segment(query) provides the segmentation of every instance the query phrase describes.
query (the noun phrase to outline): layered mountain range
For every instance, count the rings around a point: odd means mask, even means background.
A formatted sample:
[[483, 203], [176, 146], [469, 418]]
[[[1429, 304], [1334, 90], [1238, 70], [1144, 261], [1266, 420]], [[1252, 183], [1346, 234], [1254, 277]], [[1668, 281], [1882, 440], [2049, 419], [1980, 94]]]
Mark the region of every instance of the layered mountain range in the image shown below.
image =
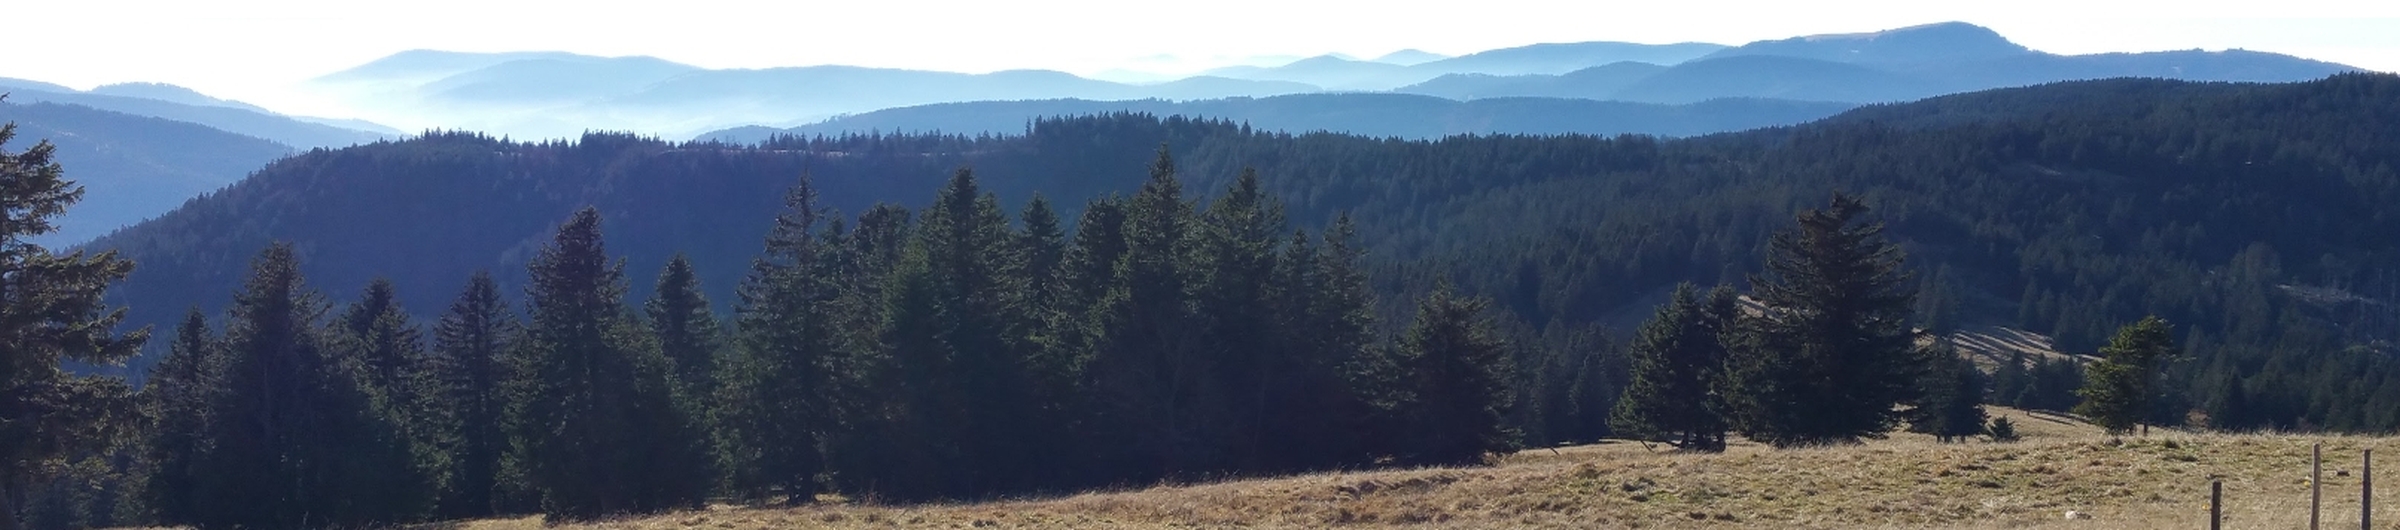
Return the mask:
[[[833, 135], [882, 131], [1020, 135], [1038, 117], [1130, 112], [1216, 117], [1271, 130], [1425, 139], [1461, 134], [1642, 134], [1679, 137], [1803, 123], [1864, 104], [1902, 101], [1987, 88], [2106, 77], [2153, 77], [2206, 81], [2297, 82], [2355, 69], [2341, 65], [2246, 50], [2060, 56], [2024, 48], [1987, 29], [1963, 23], [1946, 23], [1861, 34], [1809, 36], [1739, 45], [1600, 42], [1540, 44], [1454, 56], [1406, 49], [1369, 60], [1328, 54], [1263, 66], [1229, 67], [1147, 82], [1109, 81], [1044, 70], [957, 73], [830, 65], [785, 68], [712, 70], [649, 57], [597, 57], [558, 52], [464, 53], [420, 50], [401, 53], [311, 80], [301, 88], [354, 109], [350, 120], [293, 116], [171, 85], [133, 82], [80, 90], [43, 82], [0, 78], [8, 104], [53, 104], [93, 110], [3, 108], [25, 126], [25, 139], [82, 138], [88, 144], [59, 154], [75, 178], [95, 190], [61, 233], [40, 240], [52, 247], [78, 243], [234, 181], [283, 153], [401, 138], [404, 130], [468, 130], [521, 139], [568, 138], [596, 130], [751, 143], [782, 135]], [[130, 138], [180, 140], [145, 144]]]

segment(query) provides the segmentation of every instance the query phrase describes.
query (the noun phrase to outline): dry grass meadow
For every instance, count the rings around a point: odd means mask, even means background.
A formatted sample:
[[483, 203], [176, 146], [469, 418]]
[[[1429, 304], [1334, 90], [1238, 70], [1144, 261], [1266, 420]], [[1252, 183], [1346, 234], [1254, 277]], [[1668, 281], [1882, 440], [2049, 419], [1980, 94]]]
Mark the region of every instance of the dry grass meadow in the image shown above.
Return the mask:
[[[1742, 442], [1720, 455], [1659, 453], [1631, 442], [1531, 450], [1504, 457], [1492, 467], [1330, 473], [967, 504], [884, 506], [834, 501], [784, 510], [730, 507], [593, 524], [589, 528], [657, 530], [740, 530], [774, 528], [1398, 528], [2073, 528], [2077, 529], [2206, 528], [2208, 481], [2223, 479], [2228, 528], [2306, 528], [2310, 445], [2322, 442], [2326, 456], [2324, 529], [2358, 528], [2359, 451], [2394, 445], [2389, 437], [2197, 434], [2161, 431], [2114, 441], [2091, 427], [2059, 418], [1994, 408], [2020, 425], [2024, 442], [1940, 444], [1922, 436], [1902, 435], [1854, 446], [1779, 451]], [[2377, 493], [2378, 528], [2400, 528], [2400, 481]], [[462, 530], [527, 530], [542, 527], [539, 517], [443, 525]], [[2067, 519], [2069, 510], [2090, 515], [2085, 519]]]

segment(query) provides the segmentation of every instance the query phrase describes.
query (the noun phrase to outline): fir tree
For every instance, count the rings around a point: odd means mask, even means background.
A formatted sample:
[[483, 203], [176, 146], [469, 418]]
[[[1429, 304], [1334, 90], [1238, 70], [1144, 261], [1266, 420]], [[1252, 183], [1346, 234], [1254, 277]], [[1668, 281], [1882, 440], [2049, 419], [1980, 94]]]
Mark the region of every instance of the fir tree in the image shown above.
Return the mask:
[[1287, 322], [1270, 309], [1280, 302], [1296, 300], [1282, 291], [1304, 287], [1285, 285], [1277, 275], [1284, 227], [1283, 208], [1263, 191], [1255, 170], [1244, 170], [1231, 187], [1196, 219], [1194, 298], [1198, 318], [1209, 325], [1202, 352], [1214, 369], [1209, 384], [1225, 395], [1230, 420], [1222, 427], [1214, 444], [1226, 453], [1228, 464], [1260, 472], [1281, 466], [1269, 463], [1293, 461], [1275, 449], [1299, 433], [1282, 431], [1296, 423], [1293, 419], [1273, 416], [1325, 417], [1324, 412], [1309, 410], [1312, 405], [1334, 405], [1326, 402], [1298, 403], [1301, 381], [1292, 377], [1307, 375], [1308, 367], [1298, 362], [1314, 353], [1302, 351], [1283, 327]]
[[2076, 393], [2084, 399], [2075, 411], [2114, 434], [2128, 433], [2143, 425], [2143, 420], [2157, 392], [2155, 385], [2157, 374], [2163, 363], [2177, 356], [2179, 352], [2171, 337], [2171, 326], [2163, 319], [2151, 315], [2120, 329], [2101, 351], [2102, 359], [2086, 370], [2086, 382]]
[[305, 285], [290, 245], [278, 243], [263, 251], [228, 315], [224, 341], [224, 386], [209, 414], [207, 447], [193, 468], [201, 495], [194, 504], [205, 507], [188, 520], [162, 522], [210, 528], [304, 528], [402, 523], [417, 519], [432, 506], [433, 481], [422, 472], [411, 442], [397, 419], [387, 414], [358, 365], [343, 362], [334, 348], [333, 332], [319, 327], [327, 308], [321, 297]]
[[685, 388], [686, 394], [695, 396], [715, 392], [715, 375], [719, 347], [722, 342], [720, 326], [700, 285], [696, 273], [686, 257], [679, 252], [670, 259], [659, 275], [653, 296], [644, 306], [651, 330], [658, 340], [662, 351], [673, 364], [677, 381]]
[[923, 269], [912, 266], [903, 269], [926, 274], [936, 333], [931, 354], [949, 365], [936, 373], [947, 378], [921, 382], [950, 388], [947, 393], [957, 403], [913, 403], [915, 413], [929, 413], [942, 406], [959, 417], [945, 434], [956, 438], [933, 440], [952, 461], [941, 464], [946, 483], [937, 494], [953, 498], [983, 491], [1000, 491], [1036, 475], [1041, 470], [1023, 467], [1025, 456], [1039, 448], [1038, 423], [1026, 421], [1044, 407], [1036, 401], [1027, 337], [1015, 334], [1025, 329], [1027, 313], [1019, 303], [1021, 278], [1007, 274], [1017, 266], [1009, 262], [1014, 250], [1013, 233], [996, 197], [982, 191], [970, 170], [961, 168], [938, 194], [933, 205], [924, 211], [912, 254], [925, 260]]
[[[82, 198], [82, 188], [63, 178], [62, 168], [52, 160], [53, 147], [45, 140], [19, 153], [0, 152], [0, 368], [0, 438], [0, 530], [18, 529], [17, 502], [23, 489], [46, 477], [66, 456], [89, 452], [122, 436], [138, 410], [130, 389], [120, 377], [73, 375], [61, 368], [62, 360], [103, 365], [119, 363], [133, 356], [148, 337], [147, 329], [119, 335], [112, 330], [124, 317], [124, 310], [108, 308], [102, 298], [111, 286], [131, 273], [133, 264], [109, 252], [88, 256], [80, 251], [60, 256], [26, 239], [57, 231], [51, 220]], [[0, 148], [15, 136], [15, 123], [0, 125]]]
[[490, 273], [478, 270], [435, 325], [431, 365], [436, 391], [429, 395], [448, 411], [446, 425], [452, 469], [440, 505], [444, 517], [467, 518], [538, 508], [527, 501], [527, 486], [505, 471], [509, 441], [504, 426], [507, 404], [505, 386], [518, 366], [509, 355], [509, 338], [518, 334], [515, 320]]
[[449, 410], [431, 396], [436, 392], [421, 333], [397, 300], [395, 287], [388, 279], [376, 278], [362, 292], [361, 296], [337, 318], [328, 337], [342, 362], [358, 372], [380, 415], [390, 418], [410, 441], [415, 463], [432, 480], [446, 483], [449, 470], [447, 428]]
[[1985, 432], [1986, 413], [1983, 405], [1984, 379], [1980, 371], [1944, 339], [1923, 350], [1930, 367], [1921, 380], [1919, 399], [1910, 423], [1911, 431], [1935, 436], [1941, 442], [1959, 441]]
[[1098, 454], [1102, 468], [1121, 470], [1121, 477], [1140, 480], [1215, 468], [1223, 463], [1218, 444], [1225, 417], [1225, 401], [1206, 375], [1214, 371], [1202, 351], [1204, 324], [1192, 309], [1190, 249], [1192, 206], [1184, 200], [1173, 160], [1162, 145], [1151, 169], [1151, 177], [1125, 208], [1123, 256], [1115, 263], [1114, 281], [1093, 308], [1102, 320], [1091, 368]]
[[1632, 379], [1615, 405], [1610, 424], [1619, 435], [1664, 441], [1680, 449], [1713, 452], [1724, 450], [1727, 423], [1723, 416], [1724, 404], [1717, 391], [1726, 354], [1727, 334], [1731, 333], [1737, 309], [1730, 289], [1720, 287], [1703, 303], [1693, 286], [1687, 283], [1678, 286], [1669, 303], [1661, 307], [1652, 319], [1641, 326], [1628, 352]]
[[2248, 394], [2241, 380], [2237, 377], [2228, 376], [2221, 379], [2215, 390], [2215, 394], [2206, 411], [2209, 428], [2224, 431], [2241, 431], [2255, 428], [2254, 415]]
[[412, 399], [417, 394], [413, 379], [420, 373], [424, 354], [422, 337], [396, 299], [396, 288], [388, 279], [376, 278], [364, 289], [359, 299], [345, 310], [339, 318], [336, 339], [341, 341], [343, 353], [350, 361], [358, 364], [371, 390], [381, 395], [406, 418], [414, 415]]
[[530, 264], [524, 349], [529, 370], [512, 405], [512, 436], [524, 462], [528, 481], [541, 495], [544, 514], [553, 520], [584, 520], [613, 515], [647, 513], [698, 506], [712, 475], [696, 420], [672, 382], [671, 365], [625, 305], [622, 264], [609, 261], [601, 239], [599, 213], [587, 207], [574, 215]]
[[210, 408], [221, 389], [222, 356], [219, 342], [210, 330], [202, 313], [196, 307], [189, 310], [179, 326], [165, 358], [151, 368], [141, 393], [153, 419], [146, 454], [151, 466], [142, 489], [156, 517], [164, 521], [191, 521], [203, 508], [195, 503], [201, 498], [197, 486], [202, 480], [194, 469], [210, 433]]
[[1834, 443], [1881, 436], [1905, 416], [1897, 406], [1912, 399], [1923, 363], [1914, 348], [1910, 313], [1914, 284], [1905, 269], [1899, 248], [1883, 239], [1881, 223], [1860, 223], [1868, 208], [1858, 200], [1836, 193], [1828, 207], [1801, 213], [1795, 230], [1777, 233], [1770, 241], [1765, 275], [1751, 277], [1754, 294], [1766, 308], [1757, 321], [1757, 343], [1741, 349], [1733, 361], [1731, 407], [1736, 428], [1751, 439], [1782, 446]]
[[1401, 368], [1410, 394], [1398, 409], [1408, 429], [1402, 434], [1400, 462], [1418, 465], [1464, 465], [1481, 463], [1487, 453], [1513, 448], [1514, 436], [1502, 423], [1511, 400], [1505, 368], [1506, 348], [1483, 313], [1488, 305], [1486, 299], [1457, 297], [1446, 284], [1438, 287], [1419, 304], [1414, 323], [1399, 342]]
[[[735, 492], [748, 499], [787, 502], [811, 502], [821, 487], [818, 476], [826, 470], [825, 451], [838, 414], [833, 401], [844, 339], [835, 303], [841, 294], [832, 272], [840, 266], [829, 253], [829, 246], [815, 233], [823, 220], [812, 184], [804, 179], [787, 194], [785, 210], [777, 216], [759, 256], [741, 285], [736, 310], [737, 333], [731, 354], [718, 378], [724, 383], [716, 401], [720, 412], [720, 461], [730, 473]], [[853, 241], [865, 241], [881, 232], [870, 229], [881, 223], [863, 221]]]

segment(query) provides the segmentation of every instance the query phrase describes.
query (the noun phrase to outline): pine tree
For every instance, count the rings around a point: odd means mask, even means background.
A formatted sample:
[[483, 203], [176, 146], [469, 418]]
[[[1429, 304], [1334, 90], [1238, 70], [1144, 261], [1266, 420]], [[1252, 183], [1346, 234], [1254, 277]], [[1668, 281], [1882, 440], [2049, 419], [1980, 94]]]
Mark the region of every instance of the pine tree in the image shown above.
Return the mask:
[[1270, 464], [1297, 460], [1279, 452], [1296, 432], [1283, 431], [1301, 422], [1293, 418], [1274, 418], [1280, 414], [1322, 418], [1326, 413], [1307, 409], [1330, 402], [1301, 403], [1301, 386], [1310, 383], [1293, 377], [1307, 375], [1306, 355], [1283, 326], [1287, 323], [1271, 310], [1280, 301], [1294, 300], [1282, 291], [1301, 287], [1283, 285], [1277, 274], [1284, 226], [1283, 206], [1264, 193], [1255, 170], [1244, 170], [1231, 187], [1196, 219], [1194, 299], [1199, 319], [1210, 326], [1202, 340], [1203, 354], [1214, 369], [1209, 384], [1224, 394], [1230, 420], [1216, 433], [1220, 438], [1212, 442], [1227, 454], [1227, 463], [1250, 471], [1267, 471], [1292, 464]]
[[1326, 465], [1360, 465], [1398, 450], [1386, 443], [1403, 430], [1393, 418], [1405, 383], [1394, 351], [1375, 342], [1375, 293], [1366, 273], [1366, 249], [1358, 246], [1358, 224], [1344, 210], [1317, 236], [1323, 245], [1311, 253], [1304, 237], [1295, 237], [1287, 260], [1295, 277], [1286, 293], [1306, 302], [1285, 302], [1303, 313], [1291, 335], [1300, 342], [1302, 364], [1332, 372], [1321, 385], [1302, 382], [1319, 403], [1338, 403], [1332, 407], [1342, 419], [1330, 422], [1301, 414], [1283, 418], [1288, 422], [1309, 422], [1283, 428], [1309, 441], [1293, 441], [1311, 469]]
[[2208, 427], [2222, 431], [2241, 431], [2255, 428], [2253, 413], [2248, 394], [2240, 378], [2229, 375], [2221, 378], [2206, 412], [2208, 419]]
[[518, 366], [510, 356], [510, 338], [518, 333], [516, 322], [489, 271], [477, 271], [435, 326], [431, 363], [436, 390], [428, 396], [448, 411], [446, 428], [452, 467], [440, 504], [444, 517], [469, 518], [539, 508], [526, 500], [527, 486], [506, 472], [509, 441], [504, 426], [507, 404], [505, 386]]
[[2143, 420], [2157, 392], [2155, 381], [2163, 363], [2180, 354], [2171, 337], [2171, 327], [2164, 319], [2150, 316], [2122, 328], [2100, 351], [2102, 359], [2086, 369], [2086, 382], [2076, 393], [2085, 400], [2075, 408], [2077, 412], [2114, 434], [2128, 433], [2143, 425]]
[[1218, 433], [1226, 420], [1225, 400], [1205, 375], [1214, 371], [1201, 351], [1204, 324], [1194, 312], [1191, 297], [1191, 205], [1184, 200], [1173, 160], [1162, 145], [1147, 182], [1125, 209], [1123, 254], [1116, 264], [1115, 279], [1093, 308], [1102, 322], [1090, 371], [1097, 455], [1103, 469], [1122, 470], [1121, 479], [1142, 480], [1215, 469], [1223, 463]]
[[1400, 462], [1417, 465], [1465, 465], [1481, 463], [1487, 453], [1513, 448], [1515, 436], [1502, 423], [1511, 400], [1506, 372], [1506, 348], [1483, 313], [1489, 303], [1486, 299], [1458, 297], [1446, 284], [1439, 286], [1419, 304], [1414, 323], [1399, 342], [1401, 369], [1411, 394], [1398, 407], [1408, 429], [1402, 435]]
[[142, 489], [156, 517], [164, 521], [190, 521], [203, 509], [195, 503], [201, 498], [197, 486], [201, 480], [193, 467], [201, 455], [210, 431], [210, 408], [221, 389], [222, 356], [219, 342], [210, 330], [202, 313], [196, 307], [189, 310], [179, 326], [165, 358], [151, 368], [141, 393], [153, 419], [146, 455], [151, 467]]
[[1730, 402], [1736, 428], [1748, 437], [1781, 447], [1846, 442], [1881, 436], [1904, 417], [1898, 405], [1911, 401], [1924, 363], [1916, 353], [1910, 325], [1914, 283], [1905, 269], [1900, 249], [1883, 238], [1881, 223], [1859, 223], [1868, 208], [1856, 199], [1836, 193], [1828, 207], [1800, 213], [1796, 229], [1775, 234], [1770, 241], [1765, 275], [1752, 277], [1753, 292], [1766, 309], [1756, 321], [1756, 343], [1739, 350], [1733, 361]]
[[413, 421], [414, 378], [420, 373], [424, 355], [422, 337], [396, 299], [396, 288], [388, 279], [376, 278], [366, 287], [357, 301], [346, 309], [339, 318], [336, 339], [341, 341], [343, 355], [360, 366], [371, 390], [379, 394], [403, 414], [403, 422]]
[[[961, 168], [938, 194], [933, 205], [924, 211], [912, 255], [922, 255], [924, 268], [909, 267], [905, 270], [927, 273], [936, 332], [933, 355], [944, 358], [949, 365], [941, 374], [949, 379], [921, 382], [949, 387], [957, 402], [946, 406], [958, 413], [958, 422], [946, 434], [957, 438], [935, 441], [952, 461], [941, 464], [947, 484], [937, 492], [946, 498], [1002, 490], [1042, 471], [1022, 466], [1040, 439], [1028, 419], [1042, 408], [1035, 400], [1027, 338], [1014, 333], [1025, 329], [1022, 319], [1028, 315], [1016, 298], [1023, 280], [1007, 273], [1017, 267], [1007, 259], [1013, 255], [1013, 233], [996, 197], [982, 191], [970, 170]], [[915, 412], [929, 412], [937, 403], [917, 403]]]
[[1693, 286], [1687, 283], [1678, 286], [1669, 303], [1637, 331], [1636, 339], [1628, 351], [1632, 379], [1617, 402], [1609, 424], [1619, 435], [1664, 441], [1680, 449], [1713, 452], [1724, 451], [1727, 423], [1723, 415], [1724, 404], [1717, 392], [1727, 349], [1726, 344], [1737, 310], [1732, 290], [1720, 287], [1703, 303]]
[[385, 278], [372, 279], [357, 301], [342, 312], [328, 337], [341, 362], [358, 371], [379, 415], [388, 417], [410, 441], [415, 463], [427, 477], [438, 482], [448, 482], [448, 410], [431, 397], [435, 390], [421, 333], [397, 300], [395, 286]]
[[1931, 368], [1920, 381], [1920, 398], [1910, 422], [1911, 431], [1935, 436], [1941, 442], [1959, 441], [1985, 432], [1986, 413], [1983, 405], [1984, 379], [1980, 371], [1943, 338], [1922, 352]]
[[2026, 356], [2023, 351], [2011, 349], [2010, 353], [1995, 369], [1991, 379], [1991, 390], [1986, 401], [1990, 403], [2013, 405], [2018, 403], [2019, 396], [2023, 395], [2031, 383], [2031, 375], [2028, 371]]
[[[833, 273], [839, 267], [828, 244], [816, 233], [823, 219], [812, 184], [804, 179], [787, 194], [785, 210], [779, 214], [739, 291], [734, 347], [718, 378], [724, 384], [718, 394], [720, 461], [730, 473], [735, 492], [748, 499], [809, 503], [820, 489], [819, 475], [827, 470], [825, 451], [839, 413], [835, 400], [845, 338], [835, 305], [842, 294]], [[869, 221], [877, 216], [864, 217], [853, 241], [875, 242], [871, 238], [898, 229], [899, 218]]]
[[718, 353], [722, 340], [720, 325], [700, 285], [695, 271], [686, 257], [679, 252], [670, 259], [659, 275], [653, 296], [644, 306], [652, 333], [657, 337], [661, 349], [674, 366], [676, 379], [688, 395], [696, 396], [716, 391], [715, 375]]
[[588, 207], [576, 213], [530, 264], [524, 349], [529, 369], [512, 405], [512, 436], [526, 466], [527, 481], [541, 494], [544, 514], [552, 520], [586, 520], [606, 516], [697, 507], [713, 475], [693, 412], [685, 408], [672, 379], [672, 366], [626, 306], [622, 264], [609, 261], [601, 239], [599, 213]]
[[360, 365], [343, 362], [331, 336], [336, 332], [318, 327], [327, 310], [323, 298], [305, 285], [290, 245], [278, 243], [263, 251], [229, 313], [224, 337], [224, 386], [209, 414], [207, 448], [193, 468], [201, 509], [191, 520], [163, 522], [210, 528], [304, 528], [402, 523], [417, 519], [431, 507], [433, 483], [420, 467], [411, 441], [396, 418], [386, 414]]
[[1013, 294], [1017, 316], [1009, 321], [1019, 329], [1010, 332], [1021, 344], [1030, 410], [1020, 421], [1032, 436], [1027, 453], [1016, 459], [1025, 468], [1043, 471], [1022, 473], [1016, 486], [1034, 488], [1073, 486], [1073, 475], [1068, 472], [1078, 454], [1072, 432], [1077, 379], [1083, 362], [1074, 340], [1077, 315], [1071, 313], [1065, 270], [1068, 248], [1062, 223], [1046, 199], [1036, 194], [1019, 214], [1019, 230], [1014, 234], [1008, 274], [1019, 290]]
[[[58, 256], [26, 239], [56, 231], [52, 220], [82, 198], [82, 188], [63, 178], [62, 168], [51, 159], [54, 149], [46, 140], [16, 154], [0, 149], [0, 419], [0, 487], [0, 530], [18, 529], [16, 503], [25, 487], [44, 478], [67, 456], [91, 451], [121, 436], [138, 411], [130, 389], [120, 377], [71, 375], [60, 367], [63, 360], [107, 366], [132, 357], [147, 339], [148, 329], [118, 335], [112, 330], [123, 318], [123, 309], [110, 309], [102, 298], [112, 284], [126, 278], [134, 265], [110, 252], [88, 256], [81, 251]], [[0, 148], [15, 136], [15, 123], [0, 125]]]

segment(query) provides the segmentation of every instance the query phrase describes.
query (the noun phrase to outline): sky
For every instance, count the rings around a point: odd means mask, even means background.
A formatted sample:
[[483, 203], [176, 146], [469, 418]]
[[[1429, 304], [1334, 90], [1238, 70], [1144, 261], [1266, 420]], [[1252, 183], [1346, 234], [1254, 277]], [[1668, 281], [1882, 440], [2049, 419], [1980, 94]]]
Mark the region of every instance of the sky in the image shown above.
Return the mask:
[[2005, 2], [1830, 0], [1799, 2], [1765, 0], [1585, 1], [1476, 0], [1469, 2], [1222, 0], [1209, 2], [876, 0], [863, 2], [682, 0], [672, 2], [459, 0], [368, 2], [329, 0], [7, 0], [11, 49], [0, 51], [0, 76], [51, 82], [82, 89], [115, 82], [166, 82], [291, 112], [277, 106], [298, 82], [412, 48], [483, 52], [551, 50], [606, 56], [647, 55], [707, 68], [754, 68], [832, 64], [974, 72], [1027, 68], [1055, 69], [1089, 75], [1120, 67], [1191, 70], [1264, 56], [1297, 57], [1336, 53], [1368, 58], [1408, 47], [1450, 55], [1537, 43], [1594, 41], [1739, 43], [1811, 34], [1861, 32], [1947, 21], [1978, 23], [2036, 50], [2067, 54], [2234, 48], [2283, 53], [2382, 71], [2400, 71], [2400, 2], [2296, 0], [2114, 3], [2096, 0], [2024, 0]]

